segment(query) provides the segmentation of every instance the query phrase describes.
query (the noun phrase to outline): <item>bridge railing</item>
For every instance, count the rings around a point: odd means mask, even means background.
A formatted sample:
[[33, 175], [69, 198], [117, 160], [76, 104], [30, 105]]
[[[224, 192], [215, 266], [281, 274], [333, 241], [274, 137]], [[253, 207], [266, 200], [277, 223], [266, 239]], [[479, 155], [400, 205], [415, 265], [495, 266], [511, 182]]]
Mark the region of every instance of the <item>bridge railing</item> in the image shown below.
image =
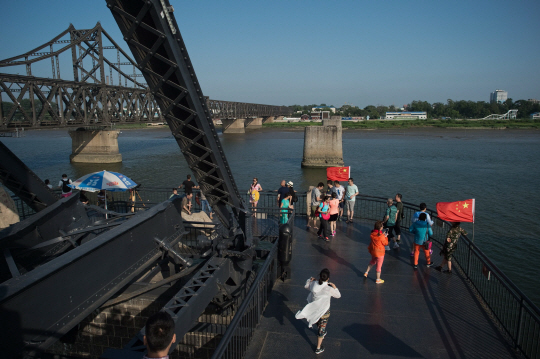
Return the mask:
[[[485, 310], [516, 350], [526, 358], [535, 358], [540, 356], [540, 310], [467, 236], [462, 236], [453, 257], [453, 267], [461, 272]], [[354, 207], [354, 218], [371, 220], [375, 221], [383, 219], [387, 208], [386, 202], [387, 198], [363, 195], [358, 195]], [[431, 238], [434, 242], [436, 247], [441, 248], [451, 227], [451, 223], [439, 219], [436, 211], [428, 209], [427, 211], [436, 223], [432, 228], [434, 233]], [[404, 217], [401, 222], [403, 228], [408, 229], [414, 215], [419, 210], [416, 204], [404, 202]], [[260, 192], [259, 206], [277, 208], [277, 193], [274, 191]], [[299, 200], [295, 205], [295, 215], [307, 215], [307, 199], [306, 193], [297, 193]]]
[[[279, 241], [275, 240], [266, 259], [258, 271], [256, 277], [247, 294], [238, 309], [235, 315], [219, 343], [211, 358], [213, 359], [228, 358], [243, 358], [268, 302], [268, 298], [271, 292], [278, 275], [277, 269], [278, 265], [278, 257], [277, 259]], [[287, 223], [294, 229], [295, 210], [280, 210], [277, 205], [269, 208], [258, 207], [255, 218], [256, 223], [253, 226], [253, 235], [260, 234], [258, 226], [270, 219], [273, 224], [268, 232], [264, 231], [262, 234], [272, 234], [276, 239], [279, 234], [279, 223], [283, 214], [287, 213]]]
[[[499, 268], [466, 236], [462, 236], [459, 242], [453, 258], [453, 266], [463, 274], [488, 313], [518, 351], [528, 358], [540, 357], [540, 311]], [[261, 191], [257, 209], [259, 213], [255, 220], [253, 229], [257, 235], [264, 235], [274, 232], [279, 227], [278, 220], [277, 192], [273, 191]], [[355, 204], [354, 218], [373, 220], [381, 220], [386, 212], [386, 198], [363, 195], [358, 195]], [[140, 188], [136, 197], [140, 196], [135, 204], [135, 211], [148, 208], [167, 199], [172, 193], [171, 189], [150, 189]], [[437, 246], [442, 247], [451, 224], [439, 219], [436, 212], [428, 209], [428, 212], [436, 223], [433, 227], [433, 234], [432, 238]], [[415, 204], [404, 202], [404, 211], [405, 217], [401, 222], [403, 228], [408, 228], [415, 213], [418, 209]], [[294, 215], [303, 216], [307, 214], [307, 202], [306, 193], [298, 192], [299, 201], [295, 205]], [[129, 192], [115, 192], [113, 203], [130, 202]], [[261, 215], [272, 209], [266, 218], [274, 218], [265, 224]], [[19, 206], [19, 210], [28, 215], [28, 208]], [[261, 287], [267, 285], [269, 281], [261, 279]], [[199, 211], [200, 207], [194, 202], [194, 210]], [[249, 195], [246, 193], [242, 195], [249, 202]], [[88, 198], [93, 194], [87, 193]]]
[[[517, 351], [527, 358], [536, 358], [540, 356], [540, 310], [467, 236], [461, 236], [452, 260], [453, 267], [458, 269], [470, 285], [486, 311]], [[361, 195], [356, 199], [354, 217], [376, 221], [383, 218], [387, 207], [386, 198]], [[432, 226], [433, 234], [432, 239], [440, 249], [446, 240], [451, 224], [438, 218], [437, 212], [429, 209], [427, 211], [436, 223]], [[401, 222], [403, 228], [408, 228], [414, 215], [418, 210], [417, 205], [404, 202], [404, 213], [405, 217]]]

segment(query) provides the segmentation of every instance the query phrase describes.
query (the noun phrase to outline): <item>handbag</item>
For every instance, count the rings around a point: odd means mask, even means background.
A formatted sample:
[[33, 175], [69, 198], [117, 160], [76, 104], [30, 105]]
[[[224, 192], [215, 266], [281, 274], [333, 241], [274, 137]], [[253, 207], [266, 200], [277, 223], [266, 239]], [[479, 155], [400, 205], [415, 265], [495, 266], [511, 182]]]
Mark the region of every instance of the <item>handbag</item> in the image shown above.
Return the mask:
[[[328, 212], [326, 213], [319, 212], [321, 213], [321, 218], [324, 220], [329, 220], [330, 216], [330, 214]], [[323, 209], [325, 208], [324, 204], [325, 203], [321, 204], [320, 208]]]

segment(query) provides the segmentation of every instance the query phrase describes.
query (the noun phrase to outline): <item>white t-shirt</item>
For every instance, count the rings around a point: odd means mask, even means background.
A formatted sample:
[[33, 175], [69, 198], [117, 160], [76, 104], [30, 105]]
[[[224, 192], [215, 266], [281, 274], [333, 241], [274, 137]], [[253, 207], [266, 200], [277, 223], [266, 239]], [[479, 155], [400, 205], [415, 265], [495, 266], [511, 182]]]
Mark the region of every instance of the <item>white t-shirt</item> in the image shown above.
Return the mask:
[[[72, 191], [70, 187], [70, 190], [68, 192], [64, 192], [63, 187], [64, 180], [60, 180], [58, 185], [61, 189], [62, 187], [62, 194], [71, 193]], [[70, 184], [72, 184], [71, 178], [66, 181]]]
[[344, 187], [340, 185], [339, 187], [335, 186], [332, 188], [332, 192], [335, 193], [336, 193], [337, 198], [340, 202], [343, 198], [344, 191]]
[[431, 226], [435, 223], [431, 220], [429, 213], [424, 212], [422, 211], [418, 211], [417, 213], [416, 211], [413, 217], [412, 222], [413, 223], [419, 220], [419, 217], [421, 213], [425, 213], [426, 214], [426, 218], [429, 225]]

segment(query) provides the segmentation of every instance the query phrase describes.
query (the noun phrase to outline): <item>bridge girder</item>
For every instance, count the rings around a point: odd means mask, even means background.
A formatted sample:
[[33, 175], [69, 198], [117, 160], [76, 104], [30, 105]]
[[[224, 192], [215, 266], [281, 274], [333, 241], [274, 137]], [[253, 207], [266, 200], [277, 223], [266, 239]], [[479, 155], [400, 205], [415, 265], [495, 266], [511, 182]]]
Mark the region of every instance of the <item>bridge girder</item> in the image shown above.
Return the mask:
[[[16, 127], [30, 128], [105, 125], [112, 123], [151, 122], [165, 122], [164, 118], [146, 83], [137, 80], [143, 77], [140, 71], [141, 67], [123, 50], [101, 26], [99, 21], [93, 29], [75, 29], [73, 25], [46, 43], [26, 53], [0, 61], [0, 67], [13, 68], [17, 66], [26, 66], [26, 76], [6, 74], [0, 74], [0, 102], [6, 101], [0, 108], [0, 130]], [[205, 99], [212, 119], [278, 116], [286, 116], [292, 113], [289, 107]], [[73, 69], [73, 80], [60, 78], [59, 55], [70, 52]], [[32, 64], [51, 59], [52, 78], [32, 76]], [[116, 50], [115, 62], [106, 55], [106, 50]], [[134, 69], [132, 74], [121, 67], [130, 66]], [[21, 104], [25, 99], [29, 102], [26, 107]], [[106, 39], [111, 45], [103, 45]], [[55, 49], [59, 44], [63, 47]], [[118, 84], [114, 84], [116, 76]]]

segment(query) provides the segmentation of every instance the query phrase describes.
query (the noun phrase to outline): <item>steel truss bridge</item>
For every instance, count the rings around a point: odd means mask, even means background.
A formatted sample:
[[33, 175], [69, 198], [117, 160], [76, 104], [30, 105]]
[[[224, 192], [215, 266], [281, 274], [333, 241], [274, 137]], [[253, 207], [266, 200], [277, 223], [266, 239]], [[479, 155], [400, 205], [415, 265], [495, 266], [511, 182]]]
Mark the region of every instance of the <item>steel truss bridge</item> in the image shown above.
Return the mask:
[[[0, 106], [0, 130], [18, 127], [34, 128], [103, 125], [115, 123], [162, 122], [166, 120], [141, 72], [141, 68], [112, 38], [98, 22], [93, 29], [75, 29], [73, 25], [46, 43], [26, 53], [0, 61], [0, 67], [16, 68], [25, 66], [26, 75], [0, 73], [0, 102], [8, 103], [12, 107]], [[211, 117], [216, 119], [231, 118], [252, 118], [289, 115], [293, 112], [289, 107], [214, 100], [205, 98]], [[70, 57], [73, 69], [72, 78], [61, 76], [60, 58]], [[32, 66], [39, 66], [40, 74], [44, 65], [49, 59], [51, 63], [52, 77], [34, 76]]]
[[[177, 338], [181, 338], [198, 324], [201, 315], [209, 306], [230, 314], [247, 308], [247, 302], [239, 303], [245, 295], [254, 296], [264, 280], [270, 289], [279, 270], [276, 263], [277, 249], [277, 225], [280, 209], [272, 208], [259, 226], [252, 225], [250, 208], [240, 195], [212, 120], [216, 116], [257, 117], [287, 114], [288, 108], [208, 100], [203, 94], [168, 0], [106, 0], [107, 4], [120, 28], [134, 59], [121, 50], [99, 25], [89, 30], [75, 30], [72, 26], [50, 42], [21, 56], [2, 61], [0, 66], [26, 65], [26, 76], [1, 75], [2, 94], [7, 94], [14, 104], [2, 123], [3, 127], [24, 124], [29, 127], [94, 123], [147, 121], [142, 113], [150, 117], [159, 107], [159, 116], [166, 121], [202, 191], [220, 223], [193, 223], [182, 219], [180, 198], [173, 198], [145, 210], [122, 213], [107, 211], [95, 206], [86, 207], [79, 201], [78, 194], [60, 199], [13, 153], [0, 143], [0, 182], [38, 213], [0, 232], [0, 323], [11, 323], [0, 327], [0, 346], [5, 357], [25, 357], [43, 352], [106, 303], [116, 302], [173, 283], [166, 304], [160, 309], [172, 314]], [[122, 350], [103, 354], [106, 358], [140, 357], [145, 348], [142, 342], [144, 327]], [[71, 81], [61, 80], [58, 54], [71, 50], [75, 79]], [[32, 63], [50, 58], [53, 71], [53, 79], [32, 77]], [[129, 60], [125, 63], [105, 60], [103, 38], [109, 39], [116, 51]], [[26, 93], [33, 104], [31, 113], [25, 112], [21, 104]], [[221, 336], [221, 328], [208, 324], [208, 331]], [[134, 75], [122, 70], [122, 66], [135, 66]], [[287, 238], [292, 238], [292, 228], [286, 223], [279, 230], [289, 229]], [[272, 234], [262, 231], [266, 222], [274, 229]], [[136, 115], [122, 114], [125, 106], [129, 106]], [[291, 252], [290, 240], [281, 253]], [[54, 98], [59, 98], [57, 112], [52, 104]], [[137, 114], [140, 103], [146, 104], [145, 110]], [[92, 63], [90, 68], [82, 65], [85, 58]], [[54, 51], [55, 44], [65, 44], [64, 48]], [[15, 122], [16, 112], [24, 118]], [[106, 65], [110, 71], [107, 83]]]

